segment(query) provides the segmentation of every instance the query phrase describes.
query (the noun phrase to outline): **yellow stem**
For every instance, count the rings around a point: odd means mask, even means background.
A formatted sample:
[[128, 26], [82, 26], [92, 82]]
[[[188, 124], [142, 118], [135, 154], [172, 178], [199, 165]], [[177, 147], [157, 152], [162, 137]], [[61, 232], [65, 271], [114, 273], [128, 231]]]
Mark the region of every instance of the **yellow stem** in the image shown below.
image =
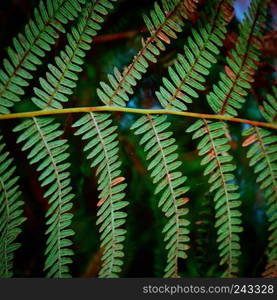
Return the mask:
[[245, 119], [235, 118], [230, 116], [209, 114], [198, 113], [188, 112], [181, 112], [172, 110], [162, 109], [149, 109], [129, 108], [125, 107], [105, 106], [99, 106], [95, 107], [82, 107], [61, 109], [47, 110], [43, 110], [27, 112], [7, 114], [0, 115], [0, 120], [22, 118], [26, 118], [42, 116], [49, 115], [66, 114], [71, 113], [94, 112], [121, 112], [125, 113], [148, 114], [168, 114], [189, 117], [195, 118], [208, 119], [223, 120], [233, 122], [249, 124], [255, 126], [268, 128], [272, 129], [277, 130], [277, 124], [268, 123], [249, 120]]

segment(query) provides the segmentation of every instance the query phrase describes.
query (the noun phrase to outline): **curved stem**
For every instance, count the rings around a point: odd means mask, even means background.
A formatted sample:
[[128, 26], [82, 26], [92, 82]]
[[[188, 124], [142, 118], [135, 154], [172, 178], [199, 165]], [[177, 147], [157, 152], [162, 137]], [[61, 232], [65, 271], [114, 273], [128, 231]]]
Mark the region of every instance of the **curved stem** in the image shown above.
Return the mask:
[[188, 117], [203, 119], [211, 119], [228, 121], [232, 122], [241, 123], [247, 124], [259, 127], [263, 127], [272, 129], [277, 130], [277, 124], [256, 121], [245, 119], [236, 118], [229, 116], [222, 115], [208, 114], [188, 112], [181, 112], [172, 110], [160, 109], [149, 109], [129, 108], [125, 107], [105, 106], [99, 106], [95, 107], [82, 107], [62, 109], [47, 110], [43, 110], [27, 112], [0, 115], [0, 120], [10, 119], [25, 118], [29, 118], [33, 117], [49, 115], [66, 114], [71, 113], [94, 112], [102, 112], [106, 111], [115, 112], [131, 113], [140, 114], [167, 114]]

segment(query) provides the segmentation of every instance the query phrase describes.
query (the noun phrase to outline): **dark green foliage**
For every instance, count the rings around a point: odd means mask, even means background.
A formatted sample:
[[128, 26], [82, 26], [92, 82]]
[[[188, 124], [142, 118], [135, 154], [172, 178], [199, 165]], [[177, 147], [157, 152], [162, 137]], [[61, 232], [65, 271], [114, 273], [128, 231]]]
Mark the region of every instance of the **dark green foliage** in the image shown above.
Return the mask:
[[216, 233], [214, 213], [214, 208], [213, 201], [208, 193], [200, 198], [200, 202], [198, 211], [195, 215], [195, 237], [194, 248], [195, 250], [193, 254], [197, 258], [194, 264], [197, 269], [197, 277], [207, 277], [218, 272], [221, 267], [212, 263], [213, 259], [213, 255], [218, 256], [219, 251], [216, 251]]

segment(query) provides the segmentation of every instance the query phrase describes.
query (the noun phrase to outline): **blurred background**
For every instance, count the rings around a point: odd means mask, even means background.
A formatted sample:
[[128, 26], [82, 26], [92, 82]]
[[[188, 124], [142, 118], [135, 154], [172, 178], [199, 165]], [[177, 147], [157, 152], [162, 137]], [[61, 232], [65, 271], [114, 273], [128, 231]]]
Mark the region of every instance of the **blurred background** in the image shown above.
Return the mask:
[[[129, 114], [114, 113], [114, 122], [119, 126], [120, 152], [123, 174], [127, 181], [128, 217], [126, 226], [128, 231], [125, 246], [126, 255], [122, 277], [162, 277], [166, 256], [161, 229], [165, 221], [163, 215], [157, 207], [158, 197], [153, 195], [153, 186], [147, 173], [145, 156], [130, 128], [138, 116]], [[65, 106], [69, 107], [102, 105], [95, 92], [100, 80], [106, 81], [108, 73], [112, 73], [115, 66], [121, 70], [130, 63], [141, 47], [141, 38], [147, 36], [142, 16], [153, 7], [154, 0], [119, 0], [115, 6], [115, 10], [110, 14], [87, 56], [75, 93]], [[177, 141], [180, 160], [183, 162], [182, 171], [188, 178], [186, 185], [190, 186], [190, 190], [187, 194], [190, 211], [189, 218], [191, 222], [191, 247], [188, 260], [181, 265], [183, 277], [219, 277], [222, 271], [218, 264], [218, 256], [214, 223], [213, 196], [208, 193], [208, 184], [196, 150], [196, 144], [184, 130], [195, 120], [170, 116], [173, 132]], [[75, 136], [71, 125], [80, 115], [69, 115], [57, 117], [64, 129], [64, 137], [70, 141], [72, 183], [75, 195], [73, 212], [74, 217], [72, 226], [76, 233], [74, 240], [75, 259], [72, 268], [72, 276], [77, 277], [96, 277], [100, 266], [101, 249], [99, 249], [99, 237], [96, 225], [96, 215], [97, 191], [95, 171], [91, 169], [83, 153], [79, 138]], [[29, 166], [26, 157], [26, 153], [22, 153], [12, 130], [18, 122], [14, 121], [0, 122], [9, 150], [15, 159], [22, 189], [24, 193], [25, 213], [28, 219], [20, 236], [22, 247], [16, 252], [15, 277], [43, 277], [45, 234], [45, 215], [48, 205], [37, 179], [38, 175], [34, 166]], [[267, 241], [267, 224], [265, 214], [264, 199], [255, 182], [255, 176], [248, 166], [245, 149], [241, 147], [241, 132], [245, 126], [241, 124], [230, 124], [230, 131], [232, 138], [232, 152], [237, 166], [236, 177], [241, 193], [244, 232], [241, 234], [242, 254], [240, 262], [240, 277], [259, 277], [264, 269], [266, 259], [265, 252]], [[271, 91], [271, 85], [276, 84], [277, 14], [277, 2], [272, 1], [270, 6], [259, 69], [256, 75], [256, 79], [239, 117], [259, 120], [263, 120], [258, 109], [266, 94]], [[160, 87], [162, 76], [167, 76], [167, 67], [172, 64], [177, 53], [183, 53], [183, 47], [192, 27], [197, 27], [198, 12], [187, 23], [178, 37], [159, 58], [159, 63], [151, 65], [147, 73], [137, 86], [129, 104], [130, 107], [160, 108], [154, 93]], [[12, 37], [24, 29], [24, 25], [32, 16], [33, 10], [38, 4], [38, 0], [1, 0], [0, 5], [0, 59], [6, 58], [6, 47], [12, 44]], [[242, 21], [249, 4], [249, 0], [234, 0], [235, 15], [229, 26], [229, 31], [217, 63], [211, 70], [207, 83], [207, 88], [189, 108], [193, 112], [213, 113], [205, 101], [205, 95], [219, 78], [219, 72], [223, 70], [227, 53], [233, 47], [238, 31], [238, 24]], [[33, 95], [33, 87], [38, 86], [38, 78], [45, 75], [48, 65], [65, 45], [67, 36], [61, 35], [53, 49], [45, 58], [45, 64], [39, 70], [28, 88], [24, 99], [15, 106], [14, 112], [36, 110], [30, 99]], [[205, 7], [204, 1], [200, 1], [199, 12]]]

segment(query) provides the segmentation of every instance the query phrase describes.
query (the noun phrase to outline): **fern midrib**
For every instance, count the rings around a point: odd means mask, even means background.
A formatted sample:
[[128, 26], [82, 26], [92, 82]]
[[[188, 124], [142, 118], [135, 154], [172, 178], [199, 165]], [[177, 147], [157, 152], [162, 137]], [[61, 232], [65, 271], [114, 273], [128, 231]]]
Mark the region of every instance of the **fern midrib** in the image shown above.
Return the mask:
[[[50, 106], [53, 100], [61, 85], [61, 81], [64, 79], [65, 75], [65, 73], [69, 70], [69, 66], [72, 62], [75, 56], [80, 44], [82, 37], [88, 26], [88, 23], [90, 19], [89, 16], [86, 20], [86, 23], [81, 33], [80, 32], [80, 37], [77, 42], [73, 52], [69, 60], [66, 65], [66, 67], [61, 74], [57, 84], [54, 89], [54, 90], [51, 94], [49, 99], [45, 107], [43, 108], [46, 109]], [[90, 10], [89, 15], [91, 15], [95, 7], [101, 0], [97, 0], [93, 5]]]
[[58, 271], [58, 277], [60, 278], [62, 277], [62, 273], [61, 268], [62, 270], [61, 259], [61, 255], [60, 238], [61, 240], [60, 233], [61, 229], [60, 228], [61, 209], [62, 203], [62, 186], [60, 181], [58, 168], [50, 148], [49, 147], [48, 143], [36, 119], [37, 118], [33, 118], [34, 121], [37, 129], [40, 135], [46, 149], [51, 160], [52, 164], [54, 168], [54, 172], [57, 184], [58, 184], [58, 206], [55, 211], [58, 211], [58, 233], [57, 235], [58, 239], [57, 244], [58, 242], [58, 258], [59, 256], [58, 263], [59, 264]]
[[[116, 245], [115, 240], [116, 234], [115, 236], [114, 217], [114, 212], [112, 194], [112, 176], [111, 172], [110, 165], [109, 163], [106, 163], [106, 167], [108, 171], [109, 177], [109, 195], [107, 199], [104, 201], [108, 201], [106, 200], [110, 199], [111, 213], [111, 221], [112, 229], [111, 227], [112, 233], [112, 246], [113, 250], [112, 254], [112, 258], [109, 269], [109, 275], [110, 273], [111, 275], [114, 262], [114, 259], [115, 243]], [[109, 162], [109, 157], [107, 149], [106, 149], [104, 141], [97, 121], [93, 114], [94, 113], [90, 113], [90, 116], [94, 124], [102, 146], [103, 152], [104, 150], [105, 161], [108, 162]]]
[[[66, 0], [62, 0], [60, 4], [54, 12], [53, 10], [53, 14], [50, 19], [46, 22], [41, 30], [40, 29], [37, 35], [34, 39], [33, 41], [20, 60], [12, 73], [9, 77], [8, 81], [5, 84], [2, 90], [0, 90], [0, 96], [7, 90], [13, 78], [14, 78], [21, 67], [21, 66], [25, 61], [31, 51], [32, 48], [40, 37], [40, 35], [44, 32], [46, 27], [53, 21], [55, 20], [56, 13], [57, 13]], [[15, 51], [16, 55], [18, 54]]]
[[147, 117], [151, 125], [157, 140], [162, 156], [163, 160], [163, 164], [165, 168], [166, 174], [166, 179], [169, 185], [174, 205], [175, 212], [176, 228], [177, 226], [176, 233], [177, 233], [176, 242], [177, 246], [175, 250], [175, 256], [174, 261], [175, 259], [174, 272], [174, 277], [178, 277], [178, 257], [177, 252], [178, 254], [179, 237], [179, 227], [180, 229], [179, 220], [178, 208], [176, 204], [176, 199], [174, 193], [174, 189], [172, 186], [171, 178], [170, 173], [168, 170], [167, 162], [166, 161], [165, 156], [162, 145], [161, 144], [158, 132], [157, 132], [153, 121], [151, 116], [147, 115]]
[[233, 83], [229, 91], [224, 100], [221, 108], [219, 113], [220, 115], [224, 115], [226, 110], [226, 106], [228, 105], [228, 101], [235, 88], [238, 84], [238, 81], [240, 77], [240, 75], [243, 70], [243, 69], [245, 66], [246, 61], [250, 55], [250, 48], [252, 40], [254, 37], [254, 30], [259, 17], [259, 15], [261, 8], [261, 3], [255, 15], [255, 18], [250, 31], [246, 49], [245, 50], [241, 64], [237, 73], [234, 80], [231, 80]]
[[113, 103], [113, 98], [117, 95], [119, 91], [127, 80], [126, 79], [127, 77], [131, 72], [140, 57], [143, 56], [144, 51], [146, 51], [149, 45], [155, 40], [166, 24], [168, 20], [169, 19], [178, 12], [178, 8], [182, 5], [182, 0], [179, 1], [179, 2], [171, 12], [167, 14], [165, 20], [158, 28], [155, 32], [156, 33], [147, 38], [145, 43], [143, 47], [139, 52], [132, 62], [123, 73], [121, 76], [122, 76], [121, 80], [119, 81], [117, 86], [114, 90], [113, 94], [110, 97], [108, 104], [110, 107]]
[[210, 140], [212, 144], [213, 150], [215, 154], [215, 157], [216, 161], [220, 174], [221, 179], [226, 197], [226, 201], [228, 220], [228, 224], [229, 232], [228, 236], [229, 246], [229, 251], [228, 259], [229, 257], [228, 268], [228, 273], [231, 277], [232, 273], [232, 232], [231, 217], [229, 203], [229, 194], [227, 189], [226, 184], [224, 177], [224, 175], [222, 171], [221, 164], [218, 158], [218, 155], [216, 147], [214, 143], [214, 140], [211, 134], [207, 121], [204, 119], [205, 126], [208, 134], [209, 134]]
[[[0, 184], [4, 193], [5, 202], [6, 212], [7, 217], [6, 218], [6, 225], [3, 230], [3, 236], [5, 236], [7, 237], [8, 231], [8, 224], [10, 220], [10, 216], [9, 201], [7, 193], [7, 190], [3, 181], [1, 177], [0, 178]], [[8, 265], [7, 250], [8, 238], [3, 238], [2, 240], [4, 244], [4, 273], [7, 277], [8, 273]]]
[[201, 58], [202, 53], [205, 49], [207, 44], [210, 40], [210, 39], [214, 32], [217, 26], [217, 18], [220, 13], [221, 9], [221, 5], [226, 1], [222, 0], [220, 4], [218, 5], [218, 9], [214, 17], [213, 22], [212, 28], [207, 38], [202, 47], [201, 47], [199, 52], [200, 52], [199, 56], [195, 58], [194, 62], [191, 66], [189, 71], [181, 81], [181, 83], [177, 86], [176, 90], [168, 102], [168, 105], [164, 108], [167, 109], [171, 109], [173, 101], [175, 100], [180, 91], [182, 87], [185, 83], [188, 78], [190, 78], [190, 75], [194, 69], [195, 65], [198, 63], [199, 59], [200, 56]]

